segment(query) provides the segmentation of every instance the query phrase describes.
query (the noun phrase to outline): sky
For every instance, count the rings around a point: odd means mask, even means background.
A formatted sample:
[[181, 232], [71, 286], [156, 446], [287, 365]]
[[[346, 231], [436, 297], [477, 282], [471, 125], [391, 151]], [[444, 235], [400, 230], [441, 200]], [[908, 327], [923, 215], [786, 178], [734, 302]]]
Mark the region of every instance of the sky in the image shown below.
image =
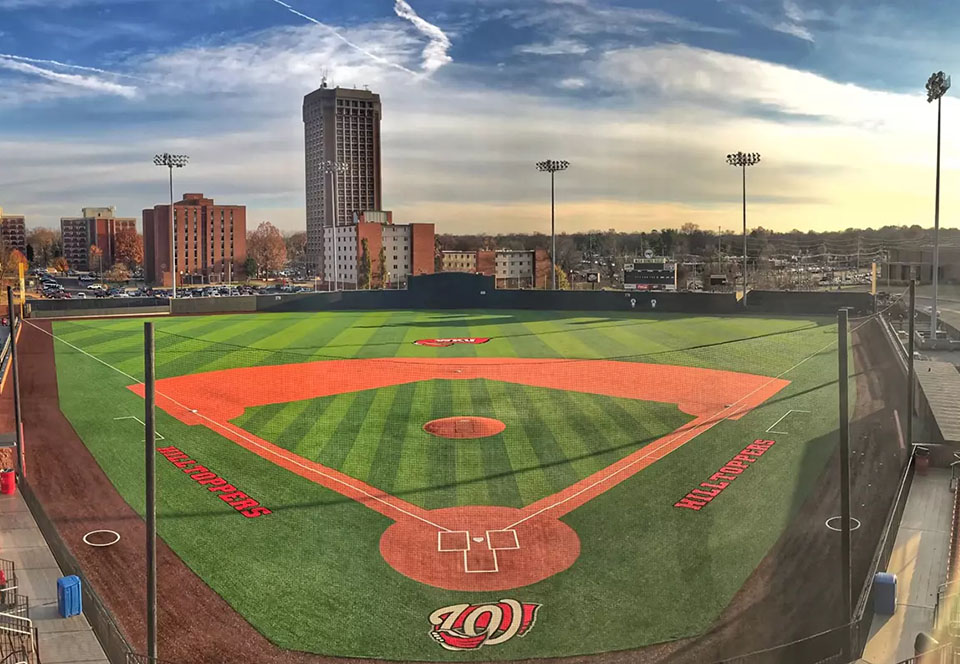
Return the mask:
[[[60, 216], [76, 216], [84, 206], [116, 206], [118, 215], [133, 216], [168, 199], [166, 172], [151, 163], [155, 152], [188, 153], [191, 163], [175, 173], [175, 193], [201, 192], [223, 203], [248, 205], [248, 228], [267, 220], [288, 232], [305, 228], [302, 99], [326, 77], [331, 86], [368, 87], [382, 99], [383, 203], [397, 222], [435, 222], [439, 233], [550, 232], [549, 177], [533, 167], [541, 159], [566, 159], [571, 167], [556, 176], [557, 231], [615, 230], [636, 231], [694, 223], [705, 229], [739, 229], [741, 222], [741, 173], [724, 161], [731, 151], [759, 152], [762, 161], [747, 170], [748, 226], [784, 230], [822, 230], [933, 223], [937, 108], [927, 102], [924, 84], [933, 71], [957, 69], [960, 3], [820, 0], [0, 0], [0, 204], [6, 213], [26, 214], [28, 226], [58, 227]], [[943, 101], [941, 225], [960, 227], [960, 103], [949, 91]]]

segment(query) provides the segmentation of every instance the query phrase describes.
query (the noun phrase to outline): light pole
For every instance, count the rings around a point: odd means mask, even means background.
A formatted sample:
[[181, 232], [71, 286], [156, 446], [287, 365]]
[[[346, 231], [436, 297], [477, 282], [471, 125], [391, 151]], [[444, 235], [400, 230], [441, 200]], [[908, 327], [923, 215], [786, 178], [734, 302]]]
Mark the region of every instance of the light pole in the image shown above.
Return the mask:
[[549, 172], [551, 181], [551, 263], [552, 289], [556, 291], [556, 246], [555, 223], [555, 172], [566, 170], [570, 164], [567, 160], [545, 160], [536, 163], [537, 170], [541, 172]]
[[[177, 286], [176, 281], [177, 274], [176, 269], [176, 257], [174, 241], [175, 237], [174, 228], [173, 189], [173, 178], [172, 174], [174, 167], [181, 168], [185, 166], [190, 158], [186, 155], [177, 155], [166, 153], [155, 155], [154, 160], [154, 164], [158, 166], [163, 166], [169, 168], [169, 193], [170, 205], [169, 210], [170, 232], [170, 269], [172, 285], [172, 298], [176, 298], [176, 290]], [[186, 222], [184, 225], [186, 230]]]
[[[319, 167], [321, 174], [331, 174], [332, 227], [333, 229], [334, 263], [335, 289], [339, 290], [338, 244], [337, 229], [338, 197], [337, 199], [337, 177], [339, 173], [345, 173], [349, 171], [349, 164], [344, 162], [339, 162], [330, 160], [322, 161]], [[325, 278], [329, 281], [327, 271], [325, 266]]]
[[739, 151], [736, 153], [728, 154], [726, 158], [729, 165], [742, 168], [743, 216], [743, 263], [742, 267], [743, 277], [743, 305], [746, 306], [747, 296], [747, 236], [746, 213], [746, 179], [745, 177], [746, 167], [755, 165], [760, 162], [760, 153], [744, 153]]
[[936, 340], [936, 334], [938, 319], [938, 288], [939, 254], [939, 212], [940, 190], [940, 154], [941, 132], [941, 104], [942, 97], [950, 87], [950, 77], [946, 75], [941, 70], [930, 76], [926, 84], [927, 96], [928, 103], [936, 100], [938, 104], [937, 127], [936, 170], [934, 243], [932, 280], [933, 288], [933, 297], [931, 313], [930, 334], [932, 340]]

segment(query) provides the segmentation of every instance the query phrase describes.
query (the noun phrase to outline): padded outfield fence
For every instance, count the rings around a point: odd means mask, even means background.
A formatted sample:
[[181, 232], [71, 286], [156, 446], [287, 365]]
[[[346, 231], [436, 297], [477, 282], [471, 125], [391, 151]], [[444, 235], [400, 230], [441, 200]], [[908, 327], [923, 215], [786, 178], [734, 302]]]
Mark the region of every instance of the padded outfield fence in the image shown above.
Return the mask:
[[[498, 658], [557, 657], [637, 649], [652, 646], [675, 662], [833, 662], [847, 635], [839, 610], [839, 535], [830, 527], [838, 513], [836, 328], [834, 316], [689, 316], [626, 312], [418, 311], [290, 312], [269, 316], [172, 317], [156, 321], [159, 532], [187, 570], [169, 567], [160, 605], [195, 617], [160, 654], [184, 664], [201, 642], [231, 661], [241, 640], [255, 661], [281, 661], [282, 648], [335, 656], [412, 660], [450, 659], [448, 646], [487, 640], [483, 650]], [[68, 464], [57, 458], [58, 442], [41, 440], [52, 411], [27, 423], [41, 477], [60, 477], [100, 468], [130, 515], [93, 491], [78, 520], [97, 518], [122, 528], [143, 509], [143, 373], [142, 320], [29, 322], [23, 364], [54, 354], [56, 362], [24, 379], [36, 398], [55, 399], [76, 438]], [[853, 547], [854, 643], [870, 629], [864, 593], [900, 517], [907, 449], [899, 443], [896, 410], [905, 404], [903, 368], [879, 319], [865, 314], [850, 320], [852, 501], [860, 525]], [[123, 607], [114, 620], [106, 606], [121, 606], [117, 588], [99, 586], [102, 602], [82, 573], [99, 628], [120, 662], [141, 639], [142, 619]], [[473, 610], [517, 617], [517, 634], [458, 624], [440, 609], [485, 596], [501, 599]], [[249, 623], [220, 635], [205, 616], [222, 610], [223, 598]], [[200, 583], [188, 605], [169, 588]], [[41, 530], [72, 527], [60, 516], [42, 522]], [[82, 565], [60, 541], [70, 572]], [[120, 558], [107, 574], [126, 575]], [[397, 640], [397, 625], [413, 636]], [[378, 601], [363, 601], [375, 587]]]

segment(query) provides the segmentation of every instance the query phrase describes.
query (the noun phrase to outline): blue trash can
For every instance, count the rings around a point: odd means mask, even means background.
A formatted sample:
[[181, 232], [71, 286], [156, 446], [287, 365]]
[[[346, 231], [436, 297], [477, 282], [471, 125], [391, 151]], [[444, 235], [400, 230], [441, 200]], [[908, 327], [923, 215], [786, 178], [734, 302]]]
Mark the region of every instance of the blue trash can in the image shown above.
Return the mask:
[[61, 617], [66, 618], [73, 616], [78, 615], [82, 612], [82, 604], [81, 581], [78, 576], [73, 575], [64, 577], [58, 579], [57, 584], [58, 612]]
[[879, 572], [875, 574], [874, 583], [874, 609], [875, 613], [885, 615], [891, 615], [895, 613], [896, 605], [896, 592], [897, 580], [896, 575], [889, 573]]

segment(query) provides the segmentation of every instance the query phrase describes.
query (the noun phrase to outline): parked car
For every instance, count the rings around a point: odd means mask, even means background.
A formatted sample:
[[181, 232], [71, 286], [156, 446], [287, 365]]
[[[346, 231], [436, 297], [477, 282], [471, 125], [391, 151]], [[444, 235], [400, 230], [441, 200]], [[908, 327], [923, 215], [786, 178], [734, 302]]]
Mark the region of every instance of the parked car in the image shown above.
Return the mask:
[[90, 274], [83, 274], [78, 277], [79, 282], [91, 281], [95, 281], [95, 277]]
[[88, 286], [87, 287], [88, 290], [101, 291], [105, 290], [103, 285], [94, 283]]

